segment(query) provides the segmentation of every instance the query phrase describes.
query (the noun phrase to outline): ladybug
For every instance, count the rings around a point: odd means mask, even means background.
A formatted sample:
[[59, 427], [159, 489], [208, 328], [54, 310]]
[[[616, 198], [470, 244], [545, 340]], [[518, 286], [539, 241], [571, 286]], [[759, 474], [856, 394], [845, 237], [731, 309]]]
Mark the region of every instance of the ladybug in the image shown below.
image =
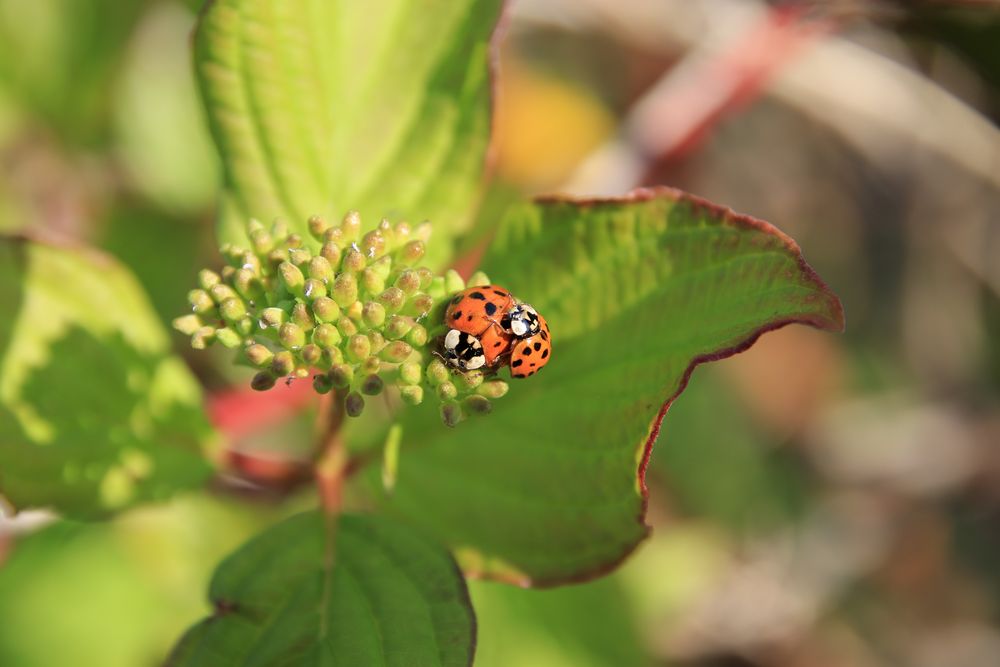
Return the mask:
[[532, 336], [538, 333], [540, 329], [539, 316], [537, 312], [531, 305], [518, 302], [507, 311], [502, 321], [503, 328], [511, 333], [518, 338], [524, 338]]
[[532, 312], [537, 319], [538, 333], [516, 340], [512, 347], [510, 357], [510, 367], [512, 378], [523, 378], [533, 375], [546, 365], [551, 358], [551, 338], [548, 326], [544, 318], [531, 308]]
[[517, 302], [508, 290], [496, 285], [486, 285], [467, 288], [454, 296], [445, 312], [445, 324], [452, 329], [467, 333], [479, 339], [488, 366], [495, 366], [510, 349], [511, 337], [509, 328], [505, 323], [509, 312], [516, 307]]
[[478, 336], [491, 327], [500, 327], [500, 321], [516, 303], [514, 297], [505, 289], [496, 285], [487, 285], [468, 288], [458, 293], [451, 301], [445, 313], [445, 324], [451, 328]]
[[445, 336], [443, 345], [445, 362], [462, 370], [474, 370], [480, 368], [486, 364], [486, 357], [479, 339], [473, 335], [457, 329], [450, 329]]

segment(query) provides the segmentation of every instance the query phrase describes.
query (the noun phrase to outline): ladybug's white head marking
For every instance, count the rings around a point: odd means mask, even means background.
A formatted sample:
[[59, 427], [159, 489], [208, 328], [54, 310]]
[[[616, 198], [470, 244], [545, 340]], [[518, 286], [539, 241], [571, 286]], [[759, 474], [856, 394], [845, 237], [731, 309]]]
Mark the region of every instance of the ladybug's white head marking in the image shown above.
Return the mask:
[[537, 312], [530, 304], [519, 303], [509, 309], [507, 316], [511, 333], [518, 338], [525, 338], [534, 335], [539, 331], [540, 325]]

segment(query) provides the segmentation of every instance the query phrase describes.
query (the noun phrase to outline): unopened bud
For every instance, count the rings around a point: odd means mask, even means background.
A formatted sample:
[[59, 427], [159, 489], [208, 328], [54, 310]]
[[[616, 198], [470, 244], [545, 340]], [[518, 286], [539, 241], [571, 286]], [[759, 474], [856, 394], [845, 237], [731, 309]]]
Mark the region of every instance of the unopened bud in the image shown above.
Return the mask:
[[194, 289], [189, 292], [187, 298], [193, 312], [197, 314], [206, 314], [211, 313], [214, 309], [215, 303], [206, 291], [201, 289]]
[[480, 370], [476, 369], [456, 374], [462, 386], [466, 389], [474, 389], [482, 385], [484, 380], [484, 373]]
[[399, 387], [400, 396], [404, 402], [410, 405], [419, 405], [423, 400], [424, 392], [422, 387], [418, 385], [409, 385], [405, 386]]
[[323, 357], [322, 349], [314, 344], [308, 344], [301, 348], [300, 355], [303, 361], [309, 366], [314, 367], [319, 364]]
[[229, 299], [238, 298], [238, 296], [232, 288], [225, 284], [220, 283], [220, 284], [215, 285], [208, 291], [215, 303], [220, 304]]
[[369, 266], [361, 272], [361, 286], [366, 294], [377, 294], [384, 290], [385, 286], [385, 280], [373, 267]]
[[295, 233], [289, 233], [285, 239], [285, 243], [290, 250], [298, 249], [303, 246], [303, 239], [299, 234]]
[[349, 339], [347, 348], [348, 358], [354, 361], [360, 361], [368, 357], [371, 352], [371, 345], [369, 340], [365, 335], [356, 334]]
[[221, 344], [228, 349], [237, 349], [243, 342], [242, 336], [230, 327], [224, 327], [216, 330], [216, 340]]
[[321, 322], [333, 322], [339, 317], [341, 312], [339, 307], [335, 301], [328, 297], [320, 297], [313, 302], [312, 306], [313, 312], [317, 320]]
[[352, 384], [354, 379], [354, 372], [353, 367], [347, 364], [337, 363], [332, 366], [328, 375], [334, 387], [341, 388], [345, 388]]
[[475, 271], [466, 283], [466, 287], [480, 287], [490, 284], [490, 280], [484, 272], [480, 271]]
[[384, 254], [386, 245], [386, 239], [376, 230], [367, 233], [363, 236], [359, 245], [365, 257], [371, 258], [380, 257]]
[[388, 318], [387, 325], [383, 329], [387, 338], [391, 340], [395, 340], [400, 339], [407, 335], [415, 326], [413, 319], [406, 316], [397, 315], [393, 315]]
[[386, 312], [384, 306], [376, 302], [368, 302], [363, 305], [362, 318], [366, 325], [373, 328], [381, 327], [385, 323], [386, 317]]
[[334, 276], [334, 270], [328, 259], [321, 255], [310, 258], [308, 266], [308, 273], [311, 278], [327, 283], [333, 280]]
[[325, 232], [331, 225], [321, 216], [314, 215], [309, 218], [307, 223], [310, 233], [316, 240], [321, 241]]
[[278, 270], [284, 285], [288, 292], [300, 298], [304, 296], [303, 292], [305, 279], [300, 269], [294, 264], [290, 262], [283, 262], [279, 265]]
[[390, 287], [382, 292], [378, 297], [378, 301], [383, 304], [387, 311], [391, 313], [398, 312], [403, 306], [405, 302], [406, 296], [398, 287]]
[[334, 280], [331, 296], [342, 308], [348, 307], [358, 299], [358, 287], [356, 279], [354, 275], [350, 273], [342, 273]]
[[328, 323], [322, 323], [315, 328], [312, 333], [312, 339], [315, 344], [322, 348], [327, 349], [335, 347], [341, 342], [342, 338], [336, 327]]
[[320, 251], [320, 256], [327, 260], [331, 267], [335, 267], [340, 264], [341, 256], [341, 248], [335, 241], [325, 241]]
[[322, 281], [312, 278], [305, 281], [303, 292], [306, 299], [312, 301], [318, 298], [325, 297], [327, 294], [327, 290], [325, 285]]
[[470, 413], [482, 415], [489, 414], [492, 410], [493, 406], [489, 399], [480, 395], [470, 395], [464, 401], [464, 406]]
[[421, 325], [416, 324], [409, 332], [406, 336], [406, 340], [414, 347], [422, 347], [428, 342], [428, 334], [426, 328]]
[[297, 325], [293, 323], [286, 323], [280, 327], [279, 334], [279, 339], [283, 346], [289, 349], [297, 349], [302, 347], [305, 343], [305, 332]]
[[196, 331], [192, 336], [191, 341], [192, 348], [200, 350], [205, 349], [214, 342], [216, 332], [215, 328], [208, 326], [203, 326]]
[[254, 367], [263, 368], [269, 365], [273, 359], [273, 353], [264, 345], [257, 343], [247, 347], [245, 351], [248, 360]]
[[410, 345], [402, 341], [395, 341], [385, 346], [380, 353], [380, 357], [384, 360], [395, 363], [401, 362], [412, 354], [413, 349]]
[[465, 289], [465, 282], [457, 272], [453, 269], [449, 269], [445, 274], [444, 278], [445, 284], [445, 289], [448, 294], [456, 293]]
[[457, 425], [461, 421], [463, 416], [461, 407], [457, 402], [452, 401], [441, 404], [440, 412], [442, 419], [446, 426], [453, 427]]
[[491, 380], [484, 383], [477, 388], [477, 393], [488, 398], [495, 399], [503, 397], [509, 391], [509, 386], [506, 381], [498, 380]]
[[287, 376], [292, 375], [295, 370], [295, 362], [294, 357], [291, 352], [284, 350], [276, 353], [272, 359], [271, 370], [274, 375], [279, 376]]
[[250, 384], [251, 388], [257, 391], [265, 391], [271, 389], [275, 384], [276, 380], [274, 376], [267, 372], [258, 372], [252, 379]]
[[220, 276], [216, 272], [206, 269], [202, 269], [198, 275], [198, 285], [204, 290], [210, 290], [215, 285], [221, 282]]
[[346, 338], [354, 335], [358, 333], [358, 328], [354, 321], [348, 317], [343, 315], [336, 321], [336, 326], [342, 337]]
[[313, 377], [313, 389], [320, 394], [325, 394], [332, 390], [333, 386], [327, 374], [318, 374]]
[[378, 374], [382, 368], [382, 363], [378, 356], [375, 355], [371, 355], [362, 362], [360, 366], [360, 371], [365, 374]]
[[398, 371], [400, 380], [403, 384], [410, 385], [416, 385], [420, 383], [422, 372], [420, 364], [415, 362], [408, 362], [400, 364]]
[[359, 234], [361, 225], [361, 217], [358, 212], [351, 210], [345, 215], [340, 226], [345, 239], [352, 241], [356, 240]]
[[360, 389], [363, 394], [373, 396], [381, 394], [384, 388], [384, 383], [380, 376], [376, 374], [371, 374], [363, 379]]
[[426, 247], [423, 241], [419, 240], [411, 240], [404, 245], [398, 254], [398, 259], [399, 263], [406, 266], [410, 266], [420, 261], [426, 253]]
[[314, 322], [309, 307], [303, 303], [295, 303], [292, 309], [291, 317], [291, 321], [307, 332], [312, 330], [314, 326]]
[[172, 324], [173, 328], [183, 334], [189, 336], [193, 335], [203, 324], [198, 315], [190, 314], [173, 319]]
[[456, 398], [458, 391], [456, 386], [449, 380], [438, 385], [436, 389], [440, 399], [445, 400], [450, 400]]
[[241, 299], [237, 298], [229, 298], [221, 303], [219, 307], [219, 311], [222, 317], [228, 322], [234, 322], [245, 317], [247, 313], [245, 305]]
[[433, 385], [437, 385], [449, 381], [450, 373], [447, 367], [438, 359], [434, 359], [427, 365], [427, 375], [429, 382]]
[[354, 273], [359, 272], [364, 269], [367, 264], [366, 256], [358, 249], [350, 248], [344, 257], [342, 267], [343, 271]]
[[273, 237], [265, 230], [261, 229], [250, 233], [250, 239], [254, 252], [260, 255], [266, 255], [274, 249], [274, 244]]
[[348, 416], [357, 417], [363, 413], [365, 405], [364, 398], [356, 391], [352, 391], [345, 397], [345, 411]]
[[261, 321], [268, 327], [277, 328], [287, 321], [287, 315], [283, 309], [275, 307], [270, 307], [263, 310], [261, 314]]
[[406, 305], [405, 313], [419, 317], [427, 316], [434, 304], [434, 299], [427, 293], [420, 292], [412, 296]]
[[394, 286], [402, 290], [406, 295], [410, 295], [416, 292], [420, 286], [420, 278], [416, 271], [409, 270], [404, 270], [395, 280]]

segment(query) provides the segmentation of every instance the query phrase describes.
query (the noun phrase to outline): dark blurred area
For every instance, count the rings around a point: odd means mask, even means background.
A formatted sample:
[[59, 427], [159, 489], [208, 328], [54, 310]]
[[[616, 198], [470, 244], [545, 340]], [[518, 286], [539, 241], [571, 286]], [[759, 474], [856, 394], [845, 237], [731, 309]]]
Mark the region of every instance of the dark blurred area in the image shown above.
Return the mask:
[[[593, 583], [541, 592], [473, 582], [480, 631], [477, 665], [544, 667], [667, 665], [685, 667], [994, 667], [1000, 664], [1000, 130], [1000, 4], [993, 2], [759, 2], [755, 0], [518, 0], [513, 5], [500, 67], [496, 174], [505, 187], [532, 193], [619, 194], [644, 183], [673, 185], [773, 223], [797, 240], [810, 263], [844, 301], [848, 331], [839, 337], [796, 326], [767, 334], [746, 354], [698, 369], [665, 421], [649, 469], [651, 538], [615, 574]], [[133, 268], [165, 322], [179, 311], [198, 266], [215, 263], [212, 224], [219, 166], [205, 128], [191, 73], [188, 40], [198, 2], [114, 0], [0, 0], [0, 228], [69, 236], [105, 248]], [[40, 530], [44, 515], [0, 521], [0, 572], [0, 665], [152, 665], [201, 609], [207, 577], [217, 559], [268, 518], [265, 511], [217, 498], [194, 497], [133, 513], [101, 527]], [[199, 355], [188, 358], [210, 390], [227, 385], [233, 372], [221, 358]]]

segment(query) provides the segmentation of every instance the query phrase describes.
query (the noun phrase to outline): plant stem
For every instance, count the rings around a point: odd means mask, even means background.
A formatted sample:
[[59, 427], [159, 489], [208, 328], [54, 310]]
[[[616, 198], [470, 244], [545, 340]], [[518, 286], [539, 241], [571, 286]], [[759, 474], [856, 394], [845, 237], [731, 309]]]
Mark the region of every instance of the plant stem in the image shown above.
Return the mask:
[[317, 445], [317, 453], [315, 467], [315, 474], [322, 508], [327, 515], [333, 516], [339, 513], [342, 505], [342, 492], [347, 462], [347, 455], [340, 432], [344, 417], [343, 398], [340, 392], [334, 391], [324, 397], [320, 410], [322, 429]]

